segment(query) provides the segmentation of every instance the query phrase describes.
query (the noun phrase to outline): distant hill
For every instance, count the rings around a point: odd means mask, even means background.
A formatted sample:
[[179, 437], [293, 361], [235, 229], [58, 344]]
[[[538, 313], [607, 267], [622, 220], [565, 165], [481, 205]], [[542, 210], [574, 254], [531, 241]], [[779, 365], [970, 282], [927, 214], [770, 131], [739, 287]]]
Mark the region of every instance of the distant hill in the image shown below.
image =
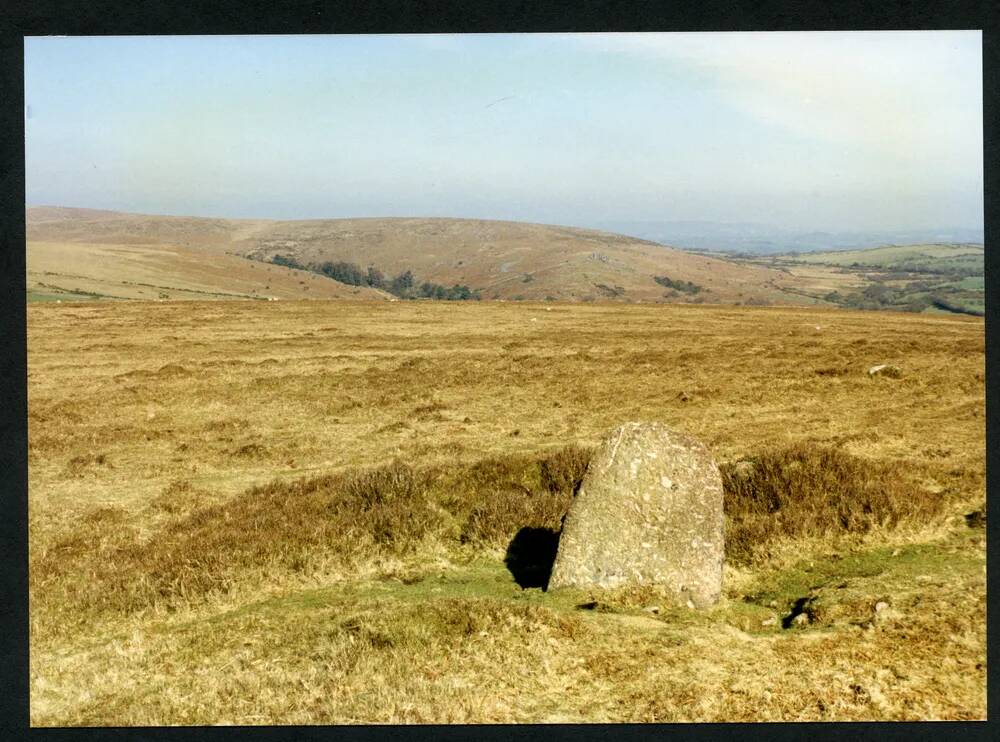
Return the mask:
[[[360, 298], [390, 298], [382, 291], [343, 284], [290, 268], [259, 264], [277, 258], [305, 266], [341, 261], [395, 275], [409, 270], [417, 282], [469, 286], [485, 299], [586, 301], [593, 300], [732, 303], [810, 303], [784, 289], [795, 282], [783, 271], [684, 252], [649, 241], [595, 230], [514, 222], [434, 218], [375, 218], [293, 221], [219, 219], [145, 215], [56, 207], [33, 207], [28, 209], [29, 275], [37, 284], [63, 285], [42, 277], [57, 266], [65, 267], [66, 255], [80, 255], [72, 270], [84, 278], [100, 271], [102, 281], [135, 281], [156, 263], [156, 277], [140, 283], [240, 294], [284, 298], [334, 295]], [[93, 255], [70, 246], [100, 246]], [[115, 291], [105, 284], [105, 295], [119, 295], [124, 283]], [[59, 280], [71, 287], [76, 280], [62, 275]], [[226, 266], [211, 277], [208, 266]]]
[[887, 244], [947, 243], [983, 243], [984, 230], [955, 227], [944, 227], [932, 229], [850, 231], [799, 231], [780, 228], [774, 225], [747, 222], [727, 223], [704, 221], [610, 221], [594, 223], [596, 227], [676, 246], [684, 249], [757, 254], [770, 254], [871, 248]]
[[927, 244], [883, 245], [878, 247], [858, 250], [820, 251], [797, 255], [791, 254], [774, 256], [779, 259], [795, 262], [847, 266], [879, 267], [893, 270], [928, 271], [937, 273], [961, 272], [970, 275], [981, 275], [984, 270], [984, 245], [969, 243], [948, 244], [944, 243]]
[[282, 299], [315, 298], [391, 299], [387, 293], [366, 287], [349, 286], [314, 273], [263, 265], [231, 253], [231, 241], [255, 224], [251, 222], [175, 217], [158, 217], [79, 209], [42, 207], [27, 209], [27, 288], [29, 300], [130, 299]]

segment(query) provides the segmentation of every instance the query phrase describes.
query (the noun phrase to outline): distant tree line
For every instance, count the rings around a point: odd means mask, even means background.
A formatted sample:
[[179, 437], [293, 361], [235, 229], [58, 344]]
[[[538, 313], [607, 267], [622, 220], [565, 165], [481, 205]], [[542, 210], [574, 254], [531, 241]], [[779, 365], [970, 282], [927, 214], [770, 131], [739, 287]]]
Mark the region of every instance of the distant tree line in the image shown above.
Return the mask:
[[977, 292], [964, 291], [952, 286], [936, 284], [924, 281], [912, 281], [904, 285], [890, 286], [880, 281], [876, 281], [859, 291], [843, 294], [837, 291], [832, 291], [821, 297], [827, 301], [850, 308], [868, 310], [892, 309], [900, 311], [921, 312], [932, 305], [949, 311], [980, 315], [978, 310], [964, 306], [961, 302], [975, 296]]
[[670, 288], [683, 293], [696, 294], [702, 291], [703, 287], [692, 282], [688, 281], [670, 279], [668, 276], [654, 276], [654, 280], [660, 285], [666, 288]]
[[426, 281], [418, 285], [412, 271], [408, 270], [390, 278], [373, 266], [363, 269], [358, 264], [342, 261], [305, 265], [298, 262], [293, 256], [276, 255], [271, 258], [272, 263], [286, 267], [316, 272], [343, 283], [355, 286], [365, 286], [384, 290], [400, 298], [406, 299], [429, 298], [441, 300], [481, 300], [480, 292], [470, 289], [467, 285], [455, 284], [449, 287], [444, 285]]
[[827, 301], [851, 308], [868, 310], [893, 309], [915, 312], [920, 312], [931, 305], [931, 299], [925, 294], [907, 291], [896, 290], [881, 283], [874, 283], [865, 287], [862, 291], [845, 294], [835, 291], [830, 292], [823, 297]]
[[956, 304], [939, 297], [932, 298], [932, 304], [936, 307], [948, 311], [976, 316], [984, 316], [985, 312], [980, 310], [975, 309]]

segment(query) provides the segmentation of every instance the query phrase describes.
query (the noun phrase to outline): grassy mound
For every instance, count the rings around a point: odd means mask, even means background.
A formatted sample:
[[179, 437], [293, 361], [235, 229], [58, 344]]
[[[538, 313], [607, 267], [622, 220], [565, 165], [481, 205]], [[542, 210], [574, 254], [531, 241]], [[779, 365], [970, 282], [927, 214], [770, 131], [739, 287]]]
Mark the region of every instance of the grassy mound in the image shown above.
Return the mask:
[[[553, 552], [562, 519], [585, 472], [590, 452], [574, 445], [543, 455], [494, 457], [469, 463], [416, 469], [398, 461], [379, 467], [255, 487], [221, 504], [177, 511], [161, 530], [145, 540], [129, 529], [108, 532], [109, 513], [100, 511], [85, 519], [70, 539], [62, 540], [35, 561], [30, 572], [35, 593], [43, 604], [58, 605], [75, 613], [132, 612], [158, 606], [173, 608], [229, 591], [237, 584], [257, 580], [265, 583], [335, 565], [348, 568], [379, 557], [407, 556], [429, 546], [486, 551], [508, 548], [509, 568], [532, 558], [523, 551], [528, 535]], [[859, 533], [927, 520], [941, 512], [944, 499], [920, 488], [906, 470], [852, 456], [839, 449], [804, 445], [765, 451], [746, 462], [723, 465], [727, 560], [738, 565], [767, 559], [769, 546], [782, 539]], [[543, 565], [528, 563], [530, 586], [544, 586]], [[185, 489], [174, 484], [153, 506], [169, 514], [171, 509], [164, 499]]]
[[867, 532], [877, 528], [893, 528], [902, 523], [920, 523], [943, 512], [944, 498], [919, 486], [912, 470], [851, 455], [835, 447], [799, 444], [786, 448], [767, 451], [746, 461], [721, 466], [725, 495], [727, 561], [745, 564], [766, 553], [768, 545], [779, 539]]

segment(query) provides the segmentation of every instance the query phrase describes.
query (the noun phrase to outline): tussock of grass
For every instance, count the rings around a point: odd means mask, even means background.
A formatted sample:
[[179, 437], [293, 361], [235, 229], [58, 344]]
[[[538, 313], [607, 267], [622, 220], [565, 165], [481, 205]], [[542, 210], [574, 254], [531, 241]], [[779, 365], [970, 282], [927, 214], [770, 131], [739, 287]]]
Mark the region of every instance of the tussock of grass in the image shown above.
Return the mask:
[[195, 487], [188, 480], [175, 480], [166, 487], [161, 494], [152, 499], [149, 504], [153, 510], [175, 516], [182, 513], [190, 512], [197, 508], [208, 495]]
[[442, 519], [440, 512], [433, 508], [428, 497], [426, 475], [415, 472], [412, 468], [398, 461], [380, 468], [348, 474], [336, 484], [337, 494], [330, 499], [328, 508], [335, 521], [345, 525], [352, 524], [381, 548], [398, 552], [413, 549], [425, 535], [441, 525]]
[[72, 477], [79, 477], [96, 467], [105, 467], [114, 468], [108, 456], [104, 453], [96, 454], [86, 454], [75, 456], [68, 461], [64, 471], [65, 476]]
[[[330, 564], [349, 566], [378, 556], [413, 554], [429, 537], [448, 544], [458, 541], [480, 547], [504, 547], [523, 525], [558, 527], [587, 464], [584, 449], [572, 447], [539, 457], [513, 456], [488, 459], [469, 464], [418, 470], [398, 461], [384, 466], [295, 481], [278, 481], [250, 489], [224, 503], [189, 509], [199, 493], [186, 482], [174, 482], [153, 504], [166, 514], [179, 514], [151, 538], [140, 541], [131, 531], [109, 532], [96, 548], [87, 548], [94, 534], [83, 530], [60, 542], [31, 566], [33, 589], [44, 604], [58, 604], [75, 612], [132, 612], [156, 606], [176, 607], [215, 594], [223, 594], [252, 574], [258, 579], [308, 571]], [[107, 519], [95, 513], [95, 527]]]
[[540, 461], [540, 473], [543, 485], [550, 493], [557, 493], [570, 491], [575, 492], [581, 481], [588, 465], [592, 451], [586, 448], [573, 445], [559, 450]]
[[[339, 474], [255, 487], [221, 504], [192, 508], [199, 494], [184, 482], [175, 483], [154, 503], [174, 518], [150, 538], [139, 540], [132, 531], [105, 528], [122, 517], [116, 510], [100, 510], [85, 519], [83, 528], [55, 546], [32, 566], [32, 580], [43, 604], [59, 604], [76, 612], [131, 612], [157, 606], [175, 607], [228, 591], [251, 576], [264, 582], [333, 565], [349, 568], [376, 557], [414, 554], [427, 542], [489, 550], [506, 548], [518, 533], [542, 529], [556, 533], [584, 474], [591, 452], [575, 445], [541, 456], [513, 455], [419, 470], [398, 461], [378, 468], [350, 470]], [[765, 452], [754, 457], [752, 465], [722, 465], [725, 496], [727, 561], [738, 565], [766, 559], [769, 546], [781, 539], [865, 532], [909, 522], [922, 522], [942, 512], [943, 498], [918, 488], [904, 470], [852, 456], [838, 449], [804, 444]]]
[[765, 554], [768, 546], [776, 540], [810, 536], [827, 536], [839, 533], [865, 533], [876, 528], [892, 528], [902, 523], [922, 523], [942, 512], [945, 499], [919, 486], [907, 470], [889, 463], [872, 461], [851, 455], [837, 448], [802, 443], [786, 448], [768, 451], [752, 458], [750, 465], [735, 463], [722, 466], [727, 521], [726, 534], [726, 558], [733, 563], [746, 564]]
[[480, 461], [456, 478], [454, 497], [448, 504], [460, 511], [472, 504], [464, 521], [461, 537], [463, 542], [499, 547], [506, 546], [519, 529], [526, 527], [560, 529], [561, 521], [586, 470], [590, 452], [578, 446], [571, 446], [541, 458], [507, 456]]

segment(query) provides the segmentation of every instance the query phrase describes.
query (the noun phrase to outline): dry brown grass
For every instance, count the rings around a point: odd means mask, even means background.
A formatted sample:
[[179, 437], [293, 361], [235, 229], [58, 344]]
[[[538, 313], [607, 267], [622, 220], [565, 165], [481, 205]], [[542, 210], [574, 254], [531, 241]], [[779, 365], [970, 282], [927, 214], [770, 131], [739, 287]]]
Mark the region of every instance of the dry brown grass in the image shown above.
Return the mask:
[[[180, 514], [146, 538], [127, 528], [110, 531], [127, 521], [123, 509], [104, 506], [87, 513], [82, 526], [36, 561], [32, 571], [33, 589], [62, 610], [52, 618], [159, 609], [176, 610], [264, 578], [275, 582], [297, 573], [312, 573], [333, 567], [350, 569], [376, 556], [414, 554], [430, 539], [449, 547], [505, 549], [522, 528], [556, 534], [586, 470], [590, 451], [575, 445], [538, 457], [519, 456], [493, 457], [465, 465], [441, 465], [417, 470], [398, 461], [373, 469], [350, 469], [334, 475], [270, 483], [250, 489], [220, 504], [194, 508], [199, 496], [189, 483], [173, 482], [152, 505], [171, 515]], [[945, 510], [949, 499], [920, 488], [910, 473], [828, 448], [802, 444], [753, 456], [753, 472], [742, 473], [742, 462], [723, 464], [727, 561], [737, 566], [766, 562], [770, 545], [819, 536], [830, 542], [839, 535], [889, 530], [903, 524], [924, 526]]]
[[81, 527], [55, 543], [32, 565], [32, 588], [54, 610], [51, 619], [58, 625], [70, 614], [76, 618], [158, 609], [175, 610], [261, 579], [281, 580], [283, 574], [312, 573], [333, 567], [351, 568], [375, 556], [414, 554], [431, 536], [439, 542], [503, 549], [521, 527], [558, 527], [587, 465], [586, 451], [574, 446], [543, 456], [494, 458], [463, 465], [415, 469], [398, 461], [372, 469], [353, 469], [327, 476], [275, 482], [252, 488], [219, 504], [196, 507], [200, 494], [186, 482], [173, 482], [151, 505], [173, 517], [149, 536], [124, 528], [107, 531], [124, 523], [125, 511], [103, 506], [87, 514]]
[[722, 467], [727, 522], [726, 555], [734, 564], [747, 564], [766, 551], [771, 542], [805, 537], [829, 537], [839, 533], [866, 533], [874, 529], [893, 529], [902, 523], [925, 525], [945, 511], [948, 500], [939, 493], [931, 492], [920, 484], [917, 472], [897, 465], [863, 459], [836, 448], [799, 443], [785, 449], [770, 451]]
[[283, 299], [320, 299], [345, 298], [387, 300], [390, 296], [370, 288], [350, 286], [314, 273], [255, 262], [208, 247], [193, 247], [176, 244], [107, 244], [96, 238], [95, 244], [85, 243], [28, 241], [26, 254], [27, 264], [26, 286], [29, 296], [39, 295], [54, 299], [69, 300], [87, 298], [80, 294], [119, 299], [160, 300]]
[[[527, 721], [980, 718], [985, 714], [984, 534], [963, 516], [984, 506], [983, 325], [980, 320], [801, 310], [585, 305], [290, 303], [235, 303], [71, 304], [29, 306], [29, 457], [33, 724], [317, 723], [383, 721]], [[706, 441], [726, 475], [728, 555], [725, 601], [705, 614], [670, 608], [656, 591], [562, 596], [517, 588], [504, 566], [505, 548], [522, 528], [557, 529], [593, 446], [608, 428], [630, 419], [662, 420]], [[780, 623], [801, 599], [814, 623], [784, 631]], [[900, 379], [871, 379], [865, 370], [881, 361], [904, 369]], [[875, 622], [873, 605], [888, 598], [891, 618]], [[577, 611], [591, 601], [608, 610]]]

